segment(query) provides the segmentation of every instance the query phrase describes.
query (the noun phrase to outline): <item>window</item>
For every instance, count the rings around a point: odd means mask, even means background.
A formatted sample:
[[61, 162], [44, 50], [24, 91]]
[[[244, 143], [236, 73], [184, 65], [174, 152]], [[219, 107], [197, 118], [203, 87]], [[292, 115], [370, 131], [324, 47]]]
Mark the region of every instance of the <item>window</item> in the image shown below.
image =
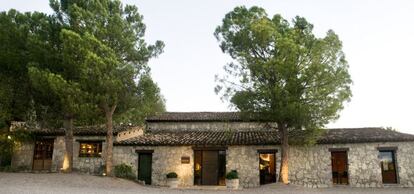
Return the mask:
[[382, 177], [383, 183], [388, 184], [393, 184], [397, 183], [397, 173], [395, 157], [395, 150], [380, 150], [379, 156], [381, 164]]
[[79, 157], [101, 157], [102, 151], [102, 142], [80, 142]]

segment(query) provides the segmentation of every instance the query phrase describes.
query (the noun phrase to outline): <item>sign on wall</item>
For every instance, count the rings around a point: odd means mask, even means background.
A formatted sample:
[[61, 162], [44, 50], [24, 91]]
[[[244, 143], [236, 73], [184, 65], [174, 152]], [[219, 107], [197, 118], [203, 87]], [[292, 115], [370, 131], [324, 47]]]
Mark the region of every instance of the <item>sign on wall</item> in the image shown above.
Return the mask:
[[190, 162], [190, 157], [188, 156], [182, 156], [181, 159], [181, 163], [184, 164], [189, 164]]

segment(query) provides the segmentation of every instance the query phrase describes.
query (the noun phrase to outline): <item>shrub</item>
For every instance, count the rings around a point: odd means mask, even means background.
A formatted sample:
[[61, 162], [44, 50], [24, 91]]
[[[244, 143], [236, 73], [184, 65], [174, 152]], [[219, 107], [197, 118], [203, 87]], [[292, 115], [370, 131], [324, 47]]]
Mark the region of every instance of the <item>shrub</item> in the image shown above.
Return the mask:
[[0, 172], [26, 172], [30, 171], [30, 168], [28, 166], [24, 166], [12, 167], [9, 165], [10, 166], [6, 166], [0, 167]]
[[236, 170], [232, 170], [226, 174], [226, 179], [232, 180], [233, 179], [238, 179], [238, 172]]
[[169, 178], [177, 178], [178, 176], [175, 172], [171, 172], [167, 174], [166, 177]]
[[115, 166], [114, 171], [115, 176], [120, 178], [135, 179], [135, 176], [132, 171], [132, 166], [128, 165], [124, 163]]
[[0, 167], [0, 172], [11, 172], [14, 170], [10, 167], [12, 166], [2, 166], [4, 167]]

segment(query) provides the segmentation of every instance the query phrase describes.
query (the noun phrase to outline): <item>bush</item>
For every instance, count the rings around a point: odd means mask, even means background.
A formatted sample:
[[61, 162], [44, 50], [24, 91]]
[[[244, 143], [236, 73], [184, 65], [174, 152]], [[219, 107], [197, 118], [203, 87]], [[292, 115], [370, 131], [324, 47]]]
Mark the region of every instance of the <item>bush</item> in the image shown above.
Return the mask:
[[135, 176], [132, 171], [132, 166], [128, 165], [124, 163], [115, 166], [114, 171], [115, 176], [120, 178], [135, 179]]
[[177, 178], [178, 176], [175, 172], [171, 172], [167, 174], [166, 177], [169, 178]]
[[226, 179], [232, 180], [233, 179], [238, 179], [238, 172], [236, 170], [232, 170], [226, 174]]
[[11, 172], [14, 170], [10, 167], [12, 166], [2, 166], [4, 167], [0, 167], [0, 172]]
[[12, 167], [9, 165], [10, 166], [6, 166], [0, 167], [0, 172], [26, 172], [30, 171], [30, 168], [28, 166], [24, 166]]

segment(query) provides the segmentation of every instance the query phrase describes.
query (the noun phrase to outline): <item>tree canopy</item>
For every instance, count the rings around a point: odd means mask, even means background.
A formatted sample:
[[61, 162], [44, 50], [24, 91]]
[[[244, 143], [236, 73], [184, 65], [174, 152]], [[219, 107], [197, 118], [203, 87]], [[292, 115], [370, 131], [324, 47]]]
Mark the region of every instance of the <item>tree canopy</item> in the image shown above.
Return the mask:
[[[142, 20], [143, 16], [139, 14], [137, 7], [132, 5], [123, 5], [119, 0], [101, 0], [81, 1], [51, 0], [50, 5], [55, 12], [55, 16], [63, 26], [69, 28], [72, 32], [71, 36], [78, 47], [74, 56], [83, 56], [79, 63], [84, 64], [87, 79], [83, 79], [81, 84], [83, 89], [88, 95], [90, 101], [96, 105], [104, 114], [107, 129], [106, 170], [108, 175], [112, 174], [113, 121], [114, 115], [119, 115], [127, 112], [138, 98], [139, 91], [135, 79], [139, 80], [144, 76], [149, 75], [149, 68], [147, 63], [150, 58], [158, 56], [162, 51], [164, 46], [163, 42], [158, 41], [153, 45], [148, 45], [144, 39], [145, 31], [145, 26]], [[156, 92], [156, 90], [146, 90]]]
[[145, 25], [137, 7], [132, 5], [123, 5], [119, 0], [99, 0], [83, 1], [51, 0], [50, 5], [55, 13], [51, 15], [36, 12], [23, 14], [13, 10], [0, 13], [0, 57], [1, 61], [0, 84], [5, 90], [0, 91], [0, 126], [7, 128], [11, 121], [16, 120], [27, 121], [33, 118], [37, 124], [44, 123], [52, 127], [64, 127], [66, 132], [66, 150], [72, 153], [71, 146], [74, 125], [85, 125], [106, 123], [108, 131], [107, 142], [107, 172], [111, 171], [112, 144], [113, 140], [112, 121], [114, 116], [115, 122], [125, 122], [135, 124], [143, 124], [143, 120], [146, 115], [165, 110], [164, 100], [156, 83], [152, 81], [148, 64], [149, 59], [157, 56], [162, 53], [164, 45], [162, 41], [157, 41], [152, 45], [144, 41]]
[[215, 90], [242, 112], [266, 121], [277, 123], [277, 127], [281, 134], [282, 144], [282, 164], [280, 176], [283, 182], [287, 183], [288, 135], [298, 132], [307, 134], [301, 137], [312, 137], [300, 141], [312, 142], [323, 127], [332, 120], [337, 119], [345, 101], [349, 101], [352, 94], [350, 87], [352, 81], [348, 71], [348, 65], [342, 47], [342, 43], [334, 32], [330, 29], [322, 39], [317, 37], [312, 33], [313, 27], [305, 18], [297, 16], [290, 23], [281, 16], [277, 14], [272, 17], [268, 16], [264, 9], [259, 7], [237, 7], [232, 11], [226, 14], [221, 25], [216, 28], [215, 35], [223, 52], [228, 54], [235, 60], [224, 67], [226, 74], [217, 78], [219, 83]]

